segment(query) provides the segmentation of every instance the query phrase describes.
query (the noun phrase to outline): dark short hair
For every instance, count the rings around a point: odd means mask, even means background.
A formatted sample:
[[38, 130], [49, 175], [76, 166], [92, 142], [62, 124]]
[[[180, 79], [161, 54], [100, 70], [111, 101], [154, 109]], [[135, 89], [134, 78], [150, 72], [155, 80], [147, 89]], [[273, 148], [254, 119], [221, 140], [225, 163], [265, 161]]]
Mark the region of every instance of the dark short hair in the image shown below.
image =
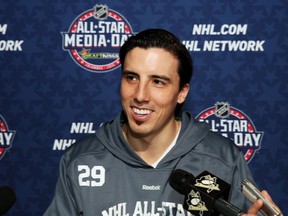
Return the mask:
[[138, 47], [146, 49], [151, 48], [163, 48], [177, 58], [179, 62], [178, 73], [180, 78], [179, 89], [181, 89], [186, 84], [190, 82], [193, 72], [193, 63], [190, 54], [186, 48], [174, 34], [163, 29], [148, 29], [130, 37], [123, 45], [120, 49], [120, 61], [122, 65], [122, 70], [124, 64], [125, 58], [128, 52], [134, 48]]

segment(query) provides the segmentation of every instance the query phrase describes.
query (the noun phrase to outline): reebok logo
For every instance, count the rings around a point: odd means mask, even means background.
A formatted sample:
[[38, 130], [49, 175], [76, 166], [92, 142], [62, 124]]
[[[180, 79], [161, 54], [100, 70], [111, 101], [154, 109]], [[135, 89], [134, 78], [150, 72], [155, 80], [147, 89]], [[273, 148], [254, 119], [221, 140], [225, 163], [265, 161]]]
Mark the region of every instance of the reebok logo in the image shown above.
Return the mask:
[[152, 186], [146, 185], [142, 185], [142, 190], [149, 190], [147, 191], [151, 190], [152, 191], [161, 190], [161, 189], [160, 185], [150, 185]]

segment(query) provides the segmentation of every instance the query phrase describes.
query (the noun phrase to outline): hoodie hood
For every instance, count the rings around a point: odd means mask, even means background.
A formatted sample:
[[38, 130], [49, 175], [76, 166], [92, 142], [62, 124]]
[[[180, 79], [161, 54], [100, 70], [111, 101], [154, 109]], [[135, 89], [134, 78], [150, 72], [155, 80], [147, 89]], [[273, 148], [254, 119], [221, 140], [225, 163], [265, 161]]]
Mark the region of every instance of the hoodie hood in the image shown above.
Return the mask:
[[[103, 144], [113, 155], [126, 163], [136, 167], [152, 167], [144, 162], [134, 151], [126, 141], [124, 137], [122, 132], [121, 127], [125, 122], [125, 117], [123, 111], [113, 120], [109, 122], [104, 123], [96, 135]], [[183, 112], [181, 115], [180, 119], [182, 123], [181, 130], [175, 146], [171, 150], [162, 160], [159, 164], [159, 166], [163, 165], [167, 166], [171, 162], [181, 157], [189, 152], [199, 144], [207, 135], [209, 131], [209, 126], [205, 123], [200, 123], [195, 121], [189, 113]]]

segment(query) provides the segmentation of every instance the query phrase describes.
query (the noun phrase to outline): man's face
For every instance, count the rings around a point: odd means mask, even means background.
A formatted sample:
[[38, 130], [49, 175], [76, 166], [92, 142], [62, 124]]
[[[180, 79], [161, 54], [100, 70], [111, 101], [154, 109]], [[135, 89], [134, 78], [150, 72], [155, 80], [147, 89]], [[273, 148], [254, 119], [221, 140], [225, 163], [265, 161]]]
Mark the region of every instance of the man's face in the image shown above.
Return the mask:
[[171, 127], [174, 123], [174, 113], [177, 103], [183, 103], [189, 90], [189, 86], [188, 84], [184, 86], [180, 92], [179, 88], [178, 61], [173, 55], [163, 49], [157, 48], [152, 48], [144, 49], [136, 47], [127, 53], [123, 67], [123, 71], [121, 85], [121, 99], [123, 109], [127, 116], [130, 132], [131, 132], [138, 136], [147, 136], [163, 132], [167, 127]]

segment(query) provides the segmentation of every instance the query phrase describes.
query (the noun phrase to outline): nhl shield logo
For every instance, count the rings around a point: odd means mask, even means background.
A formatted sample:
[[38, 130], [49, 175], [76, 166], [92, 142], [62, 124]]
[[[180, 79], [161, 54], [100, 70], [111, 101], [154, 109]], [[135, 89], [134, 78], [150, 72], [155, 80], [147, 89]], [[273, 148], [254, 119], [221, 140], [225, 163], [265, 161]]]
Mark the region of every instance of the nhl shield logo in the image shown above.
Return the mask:
[[133, 33], [132, 28], [126, 18], [116, 11], [112, 10], [106, 4], [96, 4], [92, 8], [85, 11], [78, 15], [72, 22], [68, 30], [68, 31], [61, 32], [62, 36], [62, 42], [63, 50], [68, 52], [77, 65], [88, 71], [99, 73], [105, 73], [116, 69], [120, 67], [119, 49], [122, 45]]
[[215, 116], [217, 116], [219, 118], [227, 118], [230, 114], [230, 107], [229, 103], [221, 102], [217, 102], [215, 105]]
[[107, 19], [108, 15], [108, 6], [106, 5], [101, 4], [97, 4], [94, 8], [94, 15], [95, 19], [102, 20], [103, 20]]
[[261, 148], [261, 144], [264, 133], [263, 131], [257, 131], [256, 127], [250, 117], [242, 111], [232, 106], [227, 102], [217, 102], [212, 106], [206, 109], [201, 112], [196, 116], [196, 120], [210, 124], [211, 128], [211, 131], [216, 132], [225, 137], [232, 139], [237, 146], [243, 151], [245, 160], [248, 162], [251, 161], [256, 152]]

